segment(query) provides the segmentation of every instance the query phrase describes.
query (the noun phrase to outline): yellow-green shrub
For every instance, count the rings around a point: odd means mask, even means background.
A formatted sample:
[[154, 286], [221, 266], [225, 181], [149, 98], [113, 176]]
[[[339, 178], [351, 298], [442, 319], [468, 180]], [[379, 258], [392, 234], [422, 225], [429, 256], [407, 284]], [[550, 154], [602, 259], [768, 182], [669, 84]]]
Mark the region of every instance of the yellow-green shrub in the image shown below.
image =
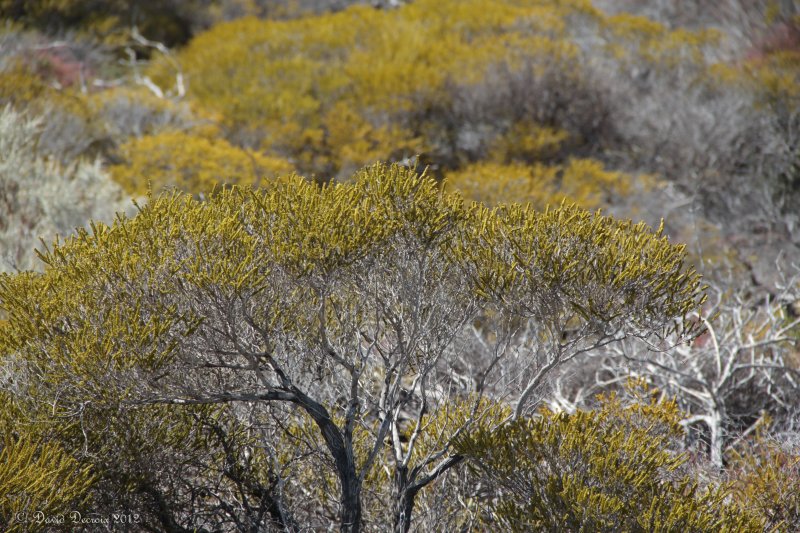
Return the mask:
[[[34, 408], [54, 411], [69, 427], [74, 451], [85, 446], [79, 423], [91, 412], [91, 430], [109, 446], [109, 428], [128, 432], [123, 449], [132, 470], [157, 477], [154, 481], [186, 480], [182, 493], [155, 491], [183, 527], [196, 527], [197, 514], [182, 510], [199, 504], [192, 496], [218, 476], [217, 466], [195, 470], [194, 449], [168, 448], [177, 457], [166, 472], [151, 465], [162, 439], [136, 435], [143, 428], [157, 436], [164, 430], [191, 431], [158, 414], [161, 409], [178, 416], [184, 403], [237, 402], [244, 410], [277, 402], [310, 415], [325, 446], [326, 472], [335, 472], [341, 486], [358, 475], [357, 492], [373, 464], [358, 451], [369, 448], [371, 458], [385, 450], [386, 431], [372, 434], [376, 412], [388, 417], [395, 435], [400, 415], [373, 408], [376, 395], [401, 403], [400, 385], [447, 363], [456, 329], [472, 322], [482, 302], [521, 298], [538, 320], [554, 331], [564, 319], [576, 324], [610, 323], [623, 334], [649, 335], [674, 324], [703, 302], [699, 276], [684, 266], [685, 251], [651, 229], [567, 206], [540, 213], [517, 205], [494, 210], [464, 203], [460, 196], [443, 192], [435, 181], [403, 167], [376, 165], [358, 173], [350, 183], [319, 186], [299, 178], [267, 182], [262, 190], [228, 187], [202, 201], [188, 194], [161, 195], [144, 205], [134, 219], [119, 217], [112, 226], [98, 224], [42, 253], [47, 269], [41, 274], [0, 275], [0, 310], [7, 320], [0, 332], [0, 359], [13, 361], [12, 370], [32, 374], [22, 398], [30, 397]], [[418, 410], [422, 430], [435, 432], [419, 440], [421, 452], [451, 438], [468, 415], [439, 408], [452, 394], [443, 387], [430, 407], [441, 415], [424, 421], [425, 406]], [[339, 520], [361, 520], [361, 503], [342, 490], [339, 501], [350, 513]], [[273, 368], [260, 376], [260, 361], [247, 365], [245, 357], [257, 357]], [[103, 461], [114, 451], [102, 447], [94, 460]], [[136, 453], [138, 439], [151, 445], [142, 456]], [[407, 350], [404, 333], [409, 330], [417, 338]], [[138, 404], [169, 402], [145, 412]], [[108, 476], [109, 493], [120, 489], [115, 478]], [[389, 469], [400, 473], [405, 466], [388, 461]], [[155, 509], [152, 497], [136, 507]], [[108, 423], [107, 415], [127, 421], [131, 424]], [[423, 469], [417, 478], [423, 487], [429, 483]], [[398, 487], [405, 492], [420, 489], [406, 483]], [[442, 457], [433, 453], [425, 471]], [[368, 409], [354, 409], [361, 400]]]
[[[512, 70], [531, 67], [535, 75], [557, 67], [574, 73], [580, 69], [578, 46], [566, 38], [567, 17], [599, 17], [587, 2], [494, 2], [489, 10], [484, 0], [434, 2], [422, 0], [396, 10], [378, 11], [361, 5], [339, 13], [288, 21], [261, 21], [250, 18], [219, 25], [195, 38], [179, 57], [189, 79], [189, 94], [203, 105], [220, 113], [231, 137], [247, 145], [261, 147], [297, 161], [301, 171], [336, 174], [392, 154], [411, 151], [417, 146], [442, 150], [441, 125], [436, 123], [447, 118], [434, 109], [448, 109], [453, 97], [453, 86], [480, 83], [493, 65], [501, 63]], [[162, 61], [152, 67], [153, 78], [166, 84], [171, 78], [171, 69]], [[336, 124], [336, 117], [341, 115], [345, 125]]]
[[294, 167], [286, 160], [266, 156], [257, 152], [238, 148], [221, 139], [212, 139], [177, 131], [168, 131], [159, 134], [132, 139], [121, 146], [120, 151], [125, 159], [125, 163], [114, 165], [110, 168], [113, 178], [132, 195], [141, 195], [150, 190], [159, 191], [165, 188], [175, 187], [181, 190], [196, 193], [211, 191], [218, 184], [239, 184], [245, 186], [256, 186], [263, 180], [294, 173]]
[[596, 207], [604, 204], [613, 196], [627, 194], [633, 177], [623, 173], [605, 170], [600, 162], [589, 159], [574, 159], [563, 165], [551, 165], [514, 163], [504, 164], [489, 162], [477, 163], [446, 174], [448, 185], [463, 192], [467, 197], [492, 205], [511, 202], [529, 203], [538, 208], [543, 208], [549, 204], [558, 204], [565, 200], [579, 204], [585, 207]]
[[0, 78], [0, 101], [4, 104], [24, 105], [41, 99], [58, 100], [60, 93], [43, 82], [43, 80], [32, 72], [21, 63], [17, 62], [16, 64], [5, 70]]
[[[220, 113], [231, 137], [249, 146], [258, 146], [296, 160], [302, 171], [336, 174], [379, 157], [385, 157], [420, 140], [426, 151], [450, 151], [448, 136], [477, 121], [497, 123], [499, 130], [481, 142], [488, 147], [499, 133], [497, 150], [531, 158], [541, 146], [527, 143], [548, 131], [556, 145], [566, 133], [578, 146], [600, 142], [591, 137], [603, 131], [586, 127], [603, 115], [602, 97], [587, 77], [588, 61], [573, 28], [603, 36], [612, 52], [627, 60], [668, 63], [671, 69], [676, 61], [699, 63], [704, 47], [715, 42], [716, 35], [670, 30], [639, 17], [605, 17], [588, 2], [451, 0], [420, 0], [391, 11], [380, 11], [358, 5], [341, 12], [288, 21], [263, 21], [249, 18], [219, 25], [196, 37], [178, 57], [189, 79], [189, 94], [203, 105]], [[498, 89], [489, 83], [499, 68], [539, 80], [527, 102], [509, 101], [520, 95], [507, 95], [499, 102], [491, 93]], [[459, 91], [475, 86], [487, 93], [470, 98], [474, 110], [459, 111]], [[172, 68], [162, 61], [150, 70], [155, 80], [171, 84]], [[349, 124], [370, 124], [370, 128], [336, 126], [334, 118], [345, 108], [352, 115], [342, 117]], [[588, 105], [571, 105], [574, 99], [587, 99]], [[397, 143], [401, 146], [380, 146], [387, 142]], [[535, 110], [531, 101], [543, 101]]]
[[762, 522], [758, 517], [730, 503], [728, 488], [711, 486], [700, 488], [696, 480], [681, 470], [687, 458], [675, 452], [681, 435], [680, 414], [675, 403], [640, 394], [637, 402], [625, 402], [614, 396], [603, 398], [595, 411], [579, 411], [569, 414], [546, 410], [536, 419], [521, 419], [500, 427], [486, 426], [460, 439], [459, 450], [473, 459], [473, 465], [498, 487], [497, 499], [491, 502], [487, 523], [512, 531], [752, 531], [762, 531]]
[[758, 514], [766, 523], [771, 531], [797, 531], [800, 526], [800, 450], [796, 444], [772, 440], [759, 431], [755, 437], [730, 452], [728, 474], [732, 481], [736, 500]]
[[40, 442], [26, 436], [19, 438], [5, 432], [0, 445], [0, 524], [6, 532], [29, 532], [50, 530], [51, 526], [44, 519], [52, 520], [78, 510], [89, 496], [89, 491], [95, 479], [89, 467], [82, 465], [72, 457], [57, 443]]
[[659, 69], [703, 69], [706, 63], [705, 51], [720, 44], [723, 34], [716, 30], [706, 29], [695, 31], [679, 28], [673, 30], [661, 23], [645, 17], [623, 13], [603, 19], [602, 26], [607, 39], [607, 49], [615, 57], [624, 63], [635, 62], [642, 62]]
[[540, 126], [532, 122], [521, 121], [512, 125], [510, 129], [500, 136], [492, 143], [490, 157], [495, 160], [502, 161], [539, 161], [551, 159], [557, 154], [558, 150], [569, 136], [568, 132], [563, 130], [545, 126]]

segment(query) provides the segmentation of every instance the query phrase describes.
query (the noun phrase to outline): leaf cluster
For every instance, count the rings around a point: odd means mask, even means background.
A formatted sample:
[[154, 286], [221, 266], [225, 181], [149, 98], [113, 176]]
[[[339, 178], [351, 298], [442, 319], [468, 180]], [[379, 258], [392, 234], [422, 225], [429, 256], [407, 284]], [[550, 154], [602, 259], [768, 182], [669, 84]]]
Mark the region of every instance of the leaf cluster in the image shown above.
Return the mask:
[[625, 404], [617, 396], [603, 398], [597, 410], [560, 413], [545, 410], [536, 418], [519, 420], [498, 428], [484, 427], [459, 439], [459, 450], [471, 458], [473, 467], [496, 486], [495, 498], [491, 502], [487, 522], [517, 531], [676, 531], [760, 531], [763, 527], [758, 518], [727, 503], [729, 491], [723, 487], [700, 488], [692, 477], [679, 472], [687, 457], [675, 452], [675, 439], [681, 435], [680, 415], [674, 402], [642, 398], [644, 403]]

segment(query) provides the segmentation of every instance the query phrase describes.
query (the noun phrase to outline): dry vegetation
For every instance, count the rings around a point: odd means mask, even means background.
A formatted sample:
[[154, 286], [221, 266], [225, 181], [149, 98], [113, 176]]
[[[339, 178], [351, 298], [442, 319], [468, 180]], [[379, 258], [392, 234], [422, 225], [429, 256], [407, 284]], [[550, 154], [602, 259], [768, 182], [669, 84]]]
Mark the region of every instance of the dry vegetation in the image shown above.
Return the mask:
[[52, 515], [76, 509], [103, 517], [123, 508], [140, 518], [133, 531], [299, 531], [305, 527], [356, 530], [686, 530], [793, 531], [800, 528], [800, 93], [800, 4], [794, 0], [653, 1], [633, 0], [446, 0], [313, 2], [301, 0], [0, 1], [0, 475], [0, 530], [47, 529], [29, 519], [37, 509]]

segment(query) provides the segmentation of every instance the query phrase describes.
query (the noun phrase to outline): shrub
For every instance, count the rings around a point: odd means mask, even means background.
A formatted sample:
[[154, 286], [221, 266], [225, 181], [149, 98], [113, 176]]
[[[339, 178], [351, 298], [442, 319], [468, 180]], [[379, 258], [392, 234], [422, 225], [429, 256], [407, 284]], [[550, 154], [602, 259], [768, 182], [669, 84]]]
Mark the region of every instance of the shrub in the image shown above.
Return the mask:
[[212, 139], [177, 131], [166, 131], [159, 134], [132, 139], [121, 146], [120, 150], [126, 162], [112, 166], [110, 170], [113, 178], [131, 194], [140, 195], [150, 190], [157, 191], [171, 187], [194, 193], [209, 192], [218, 184], [238, 184], [246, 186], [258, 185], [263, 180], [294, 173], [294, 167], [287, 161], [238, 148], [221, 139]]
[[487, 523], [515, 531], [547, 530], [552, 531], [762, 531], [762, 524], [758, 517], [728, 503], [729, 491], [724, 487], [700, 487], [690, 474], [680, 471], [687, 458], [676, 451], [682, 432], [679, 412], [674, 402], [658, 401], [654, 395], [639, 393], [638, 402], [624, 402], [614, 395], [603, 398], [595, 411], [579, 411], [569, 414], [544, 410], [538, 418], [521, 420], [498, 428], [485, 427], [460, 439], [459, 450], [471, 457], [472, 465], [497, 487]]
[[[49, 417], [69, 438], [71, 451], [99, 463], [123, 449], [132, 465], [147, 474], [141, 505], [151, 512], [161, 506], [160, 524], [193, 528], [208, 516], [187, 512], [207, 485], [240, 464], [225, 457], [206, 467], [193, 459], [197, 432], [194, 425], [171, 424], [193, 404], [231, 408], [266, 448], [273, 442], [261, 421], [245, 415], [277, 404], [275, 431], [290, 439], [285, 411], [305, 412], [320, 446], [305, 437], [301, 444], [316, 448], [325, 468], [296, 480], [307, 495], [316, 486], [305, 481], [335, 476], [339, 486], [338, 511], [342, 529], [356, 531], [362, 524], [367, 478], [373, 474], [391, 479], [392, 489], [383, 491], [392, 509], [382, 516], [400, 530], [409, 529], [416, 495], [463, 459], [452, 451], [452, 439], [480, 414], [480, 404], [459, 393], [452, 370], [462, 360], [459, 337], [473, 334], [472, 322], [488, 304], [525, 330], [509, 349], [509, 357], [536, 370], [514, 375], [515, 416], [524, 411], [541, 376], [558, 364], [592, 347], [630, 336], [657, 339], [703, 301], [699, 277], [684, 265], [685, 251], [647, 227], [566, 206], [541, 213], [519, 205], [495, 209], [465, 204], [459, 195], [443, 193], [435, 181], [399, 166], [374, 165], [357, 174], [351, 183], [320, 186], [298, 178], [268, 182], [259, 191], [232, 186], [202, 200], [179, 192], [152, 199], [131, 219], [121, 217], [111, 226], [96, 224], [44, 252], [45, 272], [0, 276], [0, 309], [6, 321], [0, 332], [0, 360], [26, 381], [18, 398]], [[497, 350], [480, 368], [494, 382], [505, 350]], [[165, 431], [178, 464], [156, 462]], [[221, 513], [239, 494], [213, 492]], [[127, 437], [117, 449], [108, 437], [118, 432]], [[572, 340], [560, 336], [567, 326], [577, 332]], [[176, 494], [168, 489], [180, 481], [184, 489]]]
[[35, 265], [33, 249], [40, 237], [51, 242], [57, 235], [66, 236], [76, 228], [85, 226], [90, 219], [111, 221], [116, 211], [125, 210], [122, 190], [110, 180], [97, 162], [78, 161], [68, 165], [62, 165], [42, 155], [37, 148], [44, 120], [40, 118], [28, 118], [8, 106], [0, 114], [0, 205], [5, 216], [0, 221], [0, 249], [4, 250], [0, 262], [0, 271], [31, 268]]
[[34, 115], [47, 116], [48, 120], [42, 122], [38, 136], [37, 148], [44, 154], [57, 157], [62, 163], [68, 163], [83, 155], [97, 155], [104, 140], [102, 129], [93, 119], [86, 96], [75, 89], [58, 89], [49, 84], [21, 61], [14, 61], [0, 76], [0, 106], [12, 105], [17, 109], [27, 110]]
[[0, 445], [0, 525], [8, 532], [27, 532], [52, 530], [52, 526], [43, 521], [61, 515], [66, 515], [82, 506], [94, 481], [94, 477], [89, 467], [83, 466], [61, 448], [58, 444], [36, 441], [28, 437], [14, 436], [4, 428], [3, 441]]
[[463, 192], [466, 196], [489, 205], [512, 202], [529, 203], [539, 209], [566, 201], [577, 203], [584, 207], [596, 207], [609, 203], [613, 197], [627, 194], [632, 178], [622, 173], [604, 170], [602, 164], [597, 161], [574, 159], [563, 165], [526, 165], [519, 163], [505, 165], [491, 162], [477, 163], [446, 174], [449, 185]]
[[159, 98], [143, 88], [133, 88], [124, 86], [98, 92], [91, 96], [89, 101], [94, 117], [103, 124], [106, 134], [117, 144], [121, 144], [133, 137], [141, 137], [147, 135], [154, 135], [168, 130], [195, 131], [200, 130], [212, 137], [215, 132], [213, 118], [200, 116], [185, 102], [174, 102], [165, 98]]
[[1, 0], [0, 5], [0, 16], [22, 22], [27, 26], [37, 28], [52, 34], [64, 33], [70, 30], [78, 30], [111, 41], [118, 40], [125, 31], [136, 25], [146, 37], [172, 45], [180, 44], [186, 42], [197, 28], [204, 22], [202, 17], [206, 2], [194, 0], [175, 0], [163, 1], [149, 0], [134, 2], [126, 0], [67, 0], [56, 2], [45, 0], [33, 0], [22, 2], [11, 0]]
[[[418, 147], [456, 162], [463, 143], [453, 137], [459, 130], [485, 125], [492, 115], [501, 126], [473, 149], [465, 148], [467, 160], [487, 149], [498, 135], [511, 131], [516, 122], [566, 130], [577, 144], [586, 144], [597, 129], [595, 120], [584, 120], [591, 101], [595, 116], [603, 116], [596, 99], [581, 99], [582, 116], [570, 116], [575, 86], [591, 91], [581, 75], [578, 47], [566, 38], [567, 17], [596, 17], [585, 1], [524, 6], [514, 2], [498, 2], [488, 12], [482, 0], [435, 2], [423, 0], [387, 12], [356, 5], [343, 12], [289, 21], [263, 21], [244, 19], [220, 25], [194, 39], [179, 57], [187, 75], [189, 94], [222, 116], [230, 139], [236, 143], [275, 152], [298, 162], [301, 172], [344, 176], [346, 169], [401, 152], [407, 155]], [[481, 83], [485, 76], [493, 77], [496, 64], [513, 74], [525, 72], [516, 87], [520, 90], [532, 80], [537, 82], [525, 102], [515, 103], [492, 96], [468, 112], [457, 109], [458, 91]], [[171, 71], [164, 62], [155, 62], [150, 73], [159, 83], [168, 83]], [[503, 86], [503, 80], [489, 85], [492, 90]], [[491, 107], [502, 108], [504, 114], [497, 115]]]
[[752, 510], [763, 519], [770, 531], [796, 531], [800, 526], [800, 445], [797, 434], [767, 436], [762, 426], [753, 438], [746, 439], [736, 448], [729, 452], [728, 475], [732, 482], [735, 497], [740, 504]]

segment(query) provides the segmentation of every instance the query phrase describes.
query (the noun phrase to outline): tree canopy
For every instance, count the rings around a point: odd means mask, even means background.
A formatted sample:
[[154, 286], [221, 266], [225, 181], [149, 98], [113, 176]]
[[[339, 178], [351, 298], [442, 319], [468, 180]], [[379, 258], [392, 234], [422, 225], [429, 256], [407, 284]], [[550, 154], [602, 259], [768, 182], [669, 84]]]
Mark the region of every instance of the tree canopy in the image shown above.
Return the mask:
[[[340, 526], [356, 531], [364, 520], [362, 489], [379, 464], [394, 471], [395, 527], [408, 528], [415, 495], [459, 459], [450, 441], [487, 407], [469, 396], [482, 393], [481, 385], [451, 385], [463, 332], [488, 311], [511, 325], [511, 337], [486, 341], [512, 343], [534, 374], [508, 377], [516, 417], [525, 411], [542, 374], [588, 348], [632, 337], [653, 339], [673, 331], [690, 334], [693, 324], [685, 318], [703, 301], [699, 276], [686, 266], [684, 249], [647, 228], [566, 205], [542, 212], [516, 205], [488, 208], [444, 191], [434, 180], [402, 166], [374, 165], [357, 174], [351, 182], [320, 186], [295, 177], [277, 181], [257, 190], [232, 187], [215, 191], [204, 201], [179, 193], [149, 199], [134, 218], [119, 217], [112, 226], [97, 224], [42, 252], [45, 272], [4, 275], [0, 281], [0, 304], [4, 318], [0, 347], [21, 377], [13, 400], [50, 420], [39, 428], [43, 433], [59, 432], [60, 419], [112, 425], [107, 409], [244, 403], [268, 412], [272, 403], [288, 403], [313, 422], [340, 489]], [[460, 395], [465, 399], [461, 421], [445, 420], [432, 439], [430, 417]], [[484, 363], [483, 380], [490, 378], [507, 351], [499, 351]], [[86, 460], [91, 460], [94, 437], [86, 436]], [[394, 453], [383, 448], [388, 438]]]

